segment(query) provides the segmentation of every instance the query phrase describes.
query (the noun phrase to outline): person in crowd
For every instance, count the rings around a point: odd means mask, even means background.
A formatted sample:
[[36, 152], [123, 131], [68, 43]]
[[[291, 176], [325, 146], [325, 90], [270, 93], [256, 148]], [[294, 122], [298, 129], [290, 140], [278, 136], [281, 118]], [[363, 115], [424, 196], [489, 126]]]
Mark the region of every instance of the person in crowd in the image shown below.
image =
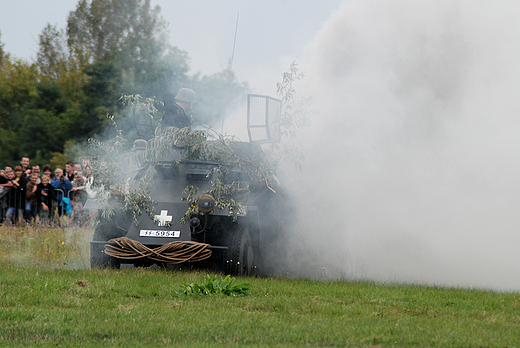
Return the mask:
[[25, 214], [25, 218], [27, 222], [31, 222], [31, 221], [36, 219], [38, 211], [38, 207], [37, 194], [36, 194], [38, 186], [38, 182], [39, 177], [38, 173], [31, 173], [29, 180], [26, 185], [26, 193]]
[[53, 216], [53, 203], [55, 200], [55, 196], [54, 187], [50, 183], [50, 179], [48, 176], [44, 175], [41, 180], [41, 183], [37, 187], [36, 193], [39, 213], [40, 221], [42, 224], [47, 225]]
[[85, 168], [84, 172], [84, 176], [87, 181], [91, 178], [92, 174], [92, 167], [91, 169], [90, 165], [86, 165]]
[[85, 176], [84, 178], [83, 173], [80, 169], [79, 171], [75, 171], [75, 179], [72, 183], [73, 189], [72, 187], [71, 191], [75, 191], [73, 197], [71, 194], [71, 198], [74, 197], [78, 196], [83, 206], [85, 204], [88, 197], [87, 191], [86, 190], [86, 186], [87, 182]]
[[0, 170], [0, 223], [3, 223], [7, 208], [8, 208], [8, 202], [9, 194], [11, 190], [11, 187], [13, 187], [13, 183], [8, 179], [5, 170]]
[[0, 170], [0, 187], [13, 187], [14, 185], [8, 178], [8, 176], [5, 170]]
[[76, 172], [81, 171], [83, 171], [82, 166], [81, 164], [77, 163], [75, 164], [74, 165], [74, 172], [76, 175]]
[[69, 180], [71, 182], [73, 181], [75, 176], [74, 169], [74, 163], [70, 161], [67, 164], [66, 162], [66, 167], [64, 175], [65, 179]]
[[14, 170], [12, 167], [8, 166], [10, 167], [6, 167], [6, 171], [5, 169], [7, 179], [8, 179], [11, 184], [10, 186], [12, 187], [16, 186], [15, 185], [13, 181], [16, 177]]
[[83, 173], [80, 169], [79, 171], [75, 171], [75, 178], [72, 182], [72, 191], [84, 190], [85, 188], [86, 180], [84, 176], [83, 177]]
[[6, 188], [4, 190], [4, 195], [2, 198], [2, 219], [5, 220], [6, 216], [8, 210], [11, 197], [14, 191], [13, 187], [14, 187], [13, 181], [12, 181], [15, 177], [14, 170], [12, 166], [8, 165], [6, 165], [5, 170], [5, 177], [6, 179], [0, 179], [3, 183], [7, 179], [7, 183], [4, 183], [0, 185]]
[[63, 169], [59, 168], [56, 168], [55, 173], [55, 178], [51, 180], [51, 184], [55, 190], [55, 196], [58, 203], [57, 207], [63, 207], [58, 209], [58, 215], [61, 216], [64, 209], [62, 200], [64, 197], [68, 197], [68, 193], [71, 188], [72, 190], [72, 185], [70, 181], [64, 177]]
[[21, 166], [23, 170], [23, 178], [24, 178], [28, 175], [28, 171], [30, 174], [30, 161], [29, 157], [22, 157], [21, 161], [20, 162]]
[[25, 179], [23, 179], [23, 168], [20, 166], [16, 166], [14, 170], [14, 178], [11, 173], [8, 174], [9, 178], [13, 184], [11, 191], [9, 202], [9, 207], [6, 216], [7, 220], [8, 220], [12, 223], [17, 220], [21, 220], [23, 217], [23, 211], [25, 207], [25, 202], [26, 188]]
[[36, 164], [32, 166], [31, 170], [31, 174], [34, 173], [35, 173], [39, 176], [38, 177], [37, 183], [39, 184], [41, 181], [40, 165]]
[[50, 181], [51, 179], [52, 181], [52, 169], [50, 165], [45, 165], [43, 168], [43, 174], [44, 176], [48, 176]]
[[81, 194], [80, 196], [81, 191], [75, 191], [73, 201], [70, 203], [72, 204], [73, 218], [74, 224], [79, 225], [81, 222], [83, 218], [84, 203], [82, 201]]

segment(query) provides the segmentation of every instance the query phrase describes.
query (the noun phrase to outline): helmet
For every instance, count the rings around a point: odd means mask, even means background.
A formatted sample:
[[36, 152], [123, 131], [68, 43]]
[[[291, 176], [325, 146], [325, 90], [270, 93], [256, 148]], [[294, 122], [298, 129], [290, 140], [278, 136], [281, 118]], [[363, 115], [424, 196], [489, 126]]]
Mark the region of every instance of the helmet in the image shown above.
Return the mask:
[[134, 141], [134, 143], [133, 147], [131, 151], [133, 152], [138, 151], [142, 151], [146, 150], [147, 145], [147, 141], [143, 139], [138, 139]]
[[196, 100], [195, 99], [195, 93], [193, 90], [186, 88], [181, 88], [178, 92], [176, 98], [175, 96], [175, 100], [176, 100], [193, 104]]

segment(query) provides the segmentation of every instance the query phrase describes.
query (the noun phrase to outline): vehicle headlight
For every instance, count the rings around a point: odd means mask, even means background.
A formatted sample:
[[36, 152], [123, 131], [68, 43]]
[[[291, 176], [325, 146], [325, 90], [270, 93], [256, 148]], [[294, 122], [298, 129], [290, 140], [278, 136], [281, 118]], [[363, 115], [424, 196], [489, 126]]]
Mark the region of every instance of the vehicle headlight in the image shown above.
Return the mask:
[[211, 195], [205, 194], [198, 199], [198, 207], [199, 211], [206, 213], [208, 213], [214, 210], [215, 208], [215, 200]]

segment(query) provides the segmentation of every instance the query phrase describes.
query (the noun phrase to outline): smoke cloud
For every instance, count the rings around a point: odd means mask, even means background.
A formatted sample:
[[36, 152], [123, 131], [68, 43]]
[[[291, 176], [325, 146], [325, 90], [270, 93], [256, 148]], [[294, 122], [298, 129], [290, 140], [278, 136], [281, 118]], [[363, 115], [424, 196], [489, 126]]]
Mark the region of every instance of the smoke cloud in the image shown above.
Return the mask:
[[313, 127], [300, 136], [298, 146], [306, 155], [303, 171], [293, 178], [300, 196], [301, 219], [288, 238], [293, 242], [287, 249], [288, 258], [282, 265], [287, 273], [306, 276], [354, 278], [508, 290], [519, 290], [520, 201], [520, 74], [519, 5], [506, 1], [488, 3], [465, 1], [412, 1], [348, 0], [330, 17], [306, 48], [301, 67], [307, 76], [303, 86], [295, 87], [304, 95], [314, 95], [320, 114]]

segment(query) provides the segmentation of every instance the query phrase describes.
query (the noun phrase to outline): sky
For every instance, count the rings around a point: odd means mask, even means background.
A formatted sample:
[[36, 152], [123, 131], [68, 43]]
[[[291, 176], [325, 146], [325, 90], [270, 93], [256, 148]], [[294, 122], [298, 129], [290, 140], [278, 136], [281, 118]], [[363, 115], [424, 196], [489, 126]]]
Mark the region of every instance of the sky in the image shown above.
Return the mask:
[[[519, 291], [520, 246], [520, 116], [520, 6], [511, 1], [478, 2], [466, 0], [418, 1], [414, 0], [226, 1], [179, 1], [153, 0], [152, 4], [161, 5], [164, 19], [169, 22], [172, 44], [189, 53], [193, 73], [211, 74], [226, 68], [232, 53], [237, 13], [239, 21], [233, 68], [239, 80], [248, 82], [256, 93], [273, 95], [276, 83], [292, 61], [296, 60], [307, 77], [296, 85], [297, 96], [312, 96], [320, 115], [290, 143], [305, 154], [302, 172], [284, 167], [289, 188], [297, 198], [299, 219], [287, 222], [287, 249], [277, 267], [282, 273], [323, 279], [352, 278], [392, 282], [405, 282]], [[6, 50], [17, 57], [30, 59], [36, 56], [38, 35], [47, 22], [65, 27], [67, 13], [75, 8], [76, 1], [0, 1], [0, 29]]]
[[[300, 58], [305, 44], [312, 38], [333, 11], [338, 8], [341, 0], [262, 0], [227, 0], [223, 1], [203, 0], [151, 0], [152, 6], [160, 6], [163, 17], [169, 24], [171, 44], [187, 52], [190, 58], [191, 73], [213, 74], [226, 68], [233, 54], [233, 47], [238, 20], [233, 67], [240, 81], [246, 81], [255, 89], [274, 88], [280, 76], [288, 67], [291, 62]], [[38, 36], [48, 23], [55, 24], [60, 28], [66, 28], [66, 22], [69, 12], [76, 9], [77, 0], [0, 0], [0, 22], [1, 40], [5, 45], [5, 50], [13, 55], [30, 61], [35, 59], [38, 49]]]

